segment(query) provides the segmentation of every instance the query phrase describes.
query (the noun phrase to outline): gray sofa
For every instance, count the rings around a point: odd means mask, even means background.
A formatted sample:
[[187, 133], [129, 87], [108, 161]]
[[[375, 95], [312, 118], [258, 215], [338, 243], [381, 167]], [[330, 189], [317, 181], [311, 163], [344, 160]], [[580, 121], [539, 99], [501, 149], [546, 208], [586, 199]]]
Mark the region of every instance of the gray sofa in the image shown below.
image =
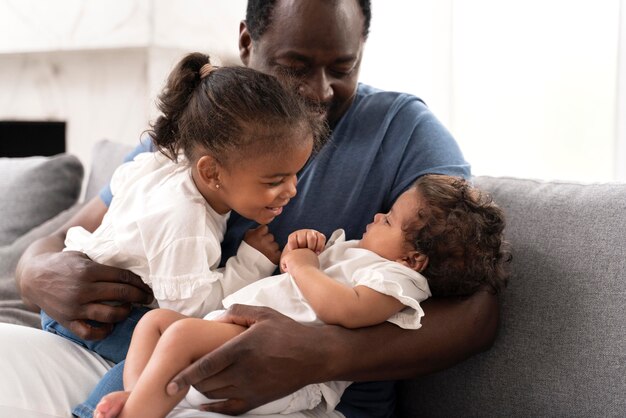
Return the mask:
[[[513, 248], [514, 257], [510, 284], [501, 297], [501, 318], [497, 340], [491, 349], [443, 372], [398, 383], [396, 415], [400, 417], [545, 417], [626, 417], [626, 235], [626, 184], [600, 184], [586, 185], [507, 178], [477, 177], [475, 183], [490, 192], [507, 213], [508, 225], [505, 233]], [[13, 284], [13, 269], [21, 251], [36, 238], [48, 233], [70, 216], [76, 210], [82, 175], [81, 164], [72, 156], [61, 156], [32, 162], [0, 159], [0, 191], [5, 200], [0, 206], [0, 321], [37, 326], [37, 315], [25, 312]], [[102, 140], [96, 145], [94, 163], [87, 184], [86, 197], [93, 196], [129, 147]], [[26, 218], [30, 223], [16, 222]], [[5, 196], [17, 196], [8, 201]]]

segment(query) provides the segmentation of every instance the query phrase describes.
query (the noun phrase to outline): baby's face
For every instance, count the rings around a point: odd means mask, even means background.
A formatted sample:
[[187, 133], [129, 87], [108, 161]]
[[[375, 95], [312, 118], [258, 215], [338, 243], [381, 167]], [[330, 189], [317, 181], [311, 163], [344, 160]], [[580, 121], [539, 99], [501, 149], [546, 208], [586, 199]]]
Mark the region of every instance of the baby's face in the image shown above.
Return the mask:
[[422, 206], [421, 197], [416, 188], [412, 187], [398, 198], [389, 212], [385, 214], [381, 213], [376, 214], [372, 223], [368, 224], [360, 242], [360, 247], [374, 252], [380, 256], [392, 261], [402, 262], [414, 249], [406, 242], [404, 229], [407, 225], [415, 220], [418, 212]]

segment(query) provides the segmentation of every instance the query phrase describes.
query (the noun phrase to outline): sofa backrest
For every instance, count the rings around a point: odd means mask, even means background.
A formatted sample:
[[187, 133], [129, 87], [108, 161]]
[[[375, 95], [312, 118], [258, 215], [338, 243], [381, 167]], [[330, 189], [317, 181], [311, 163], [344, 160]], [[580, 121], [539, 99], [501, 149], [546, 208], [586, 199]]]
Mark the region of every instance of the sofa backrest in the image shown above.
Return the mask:
[[134, 147], [130, 145], [120, 143], [105, 139], [102, 139], [94, 144], [92, 151], [92, 158], [91, 167], [83, 200], [88, 201], [93, 197], [98, 195], [102, 187], [108, 184], [115, 169], [123, 162], [125, 157], [129, 154]]
[[599, 417], [626, 416], [626, 248], [626, 184], [598, 184], [586, 185], [505, 178], [477, 177], [474, 183], [492, 194], [495, 201], [503, 207], [507, 216], [506, 238], [512, 243], [513, 258], [510, 282], [501, 297], [499, 335], [491, 349], [443, 372], [403, 382], [399, 385], [398, 417], [523, 417], [534, 416]]

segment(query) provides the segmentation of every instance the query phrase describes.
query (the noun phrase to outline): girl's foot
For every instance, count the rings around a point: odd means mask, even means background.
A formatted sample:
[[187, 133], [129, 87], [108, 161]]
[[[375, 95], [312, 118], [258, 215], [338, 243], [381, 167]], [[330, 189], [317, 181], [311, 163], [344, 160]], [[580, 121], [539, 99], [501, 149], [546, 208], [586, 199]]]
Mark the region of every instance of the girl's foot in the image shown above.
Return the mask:
[[113, 392], [103, 397], [96, 407], [94, 418], [114, 418], [118, 416], [121, 412], [131, 392], [118, 391], [120, 392]]

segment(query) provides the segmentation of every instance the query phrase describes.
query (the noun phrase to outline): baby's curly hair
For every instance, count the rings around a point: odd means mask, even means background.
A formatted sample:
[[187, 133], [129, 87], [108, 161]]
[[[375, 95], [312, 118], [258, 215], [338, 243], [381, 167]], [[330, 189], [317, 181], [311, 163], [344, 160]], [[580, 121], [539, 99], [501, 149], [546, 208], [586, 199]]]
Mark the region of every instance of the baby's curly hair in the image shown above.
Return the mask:
[[473, 187], [463, 178], [451, 176], [434, 174], [420, 177], [414, 184], [423, 203], [416, 222], [406, 228], [406, 237], [417, 250], [429, 257], [428, 265], [422, 272], [427, 279], [432, 293], [436, 296], [460, 296], [472, 294], [480, 288], [486, 286], [496, 293], [505, 287], [509, 275], [508, 266], [512, 258], [508, 243], [503, 238], [505, 223], [503, 211], [496, 205], [488, 194]]

